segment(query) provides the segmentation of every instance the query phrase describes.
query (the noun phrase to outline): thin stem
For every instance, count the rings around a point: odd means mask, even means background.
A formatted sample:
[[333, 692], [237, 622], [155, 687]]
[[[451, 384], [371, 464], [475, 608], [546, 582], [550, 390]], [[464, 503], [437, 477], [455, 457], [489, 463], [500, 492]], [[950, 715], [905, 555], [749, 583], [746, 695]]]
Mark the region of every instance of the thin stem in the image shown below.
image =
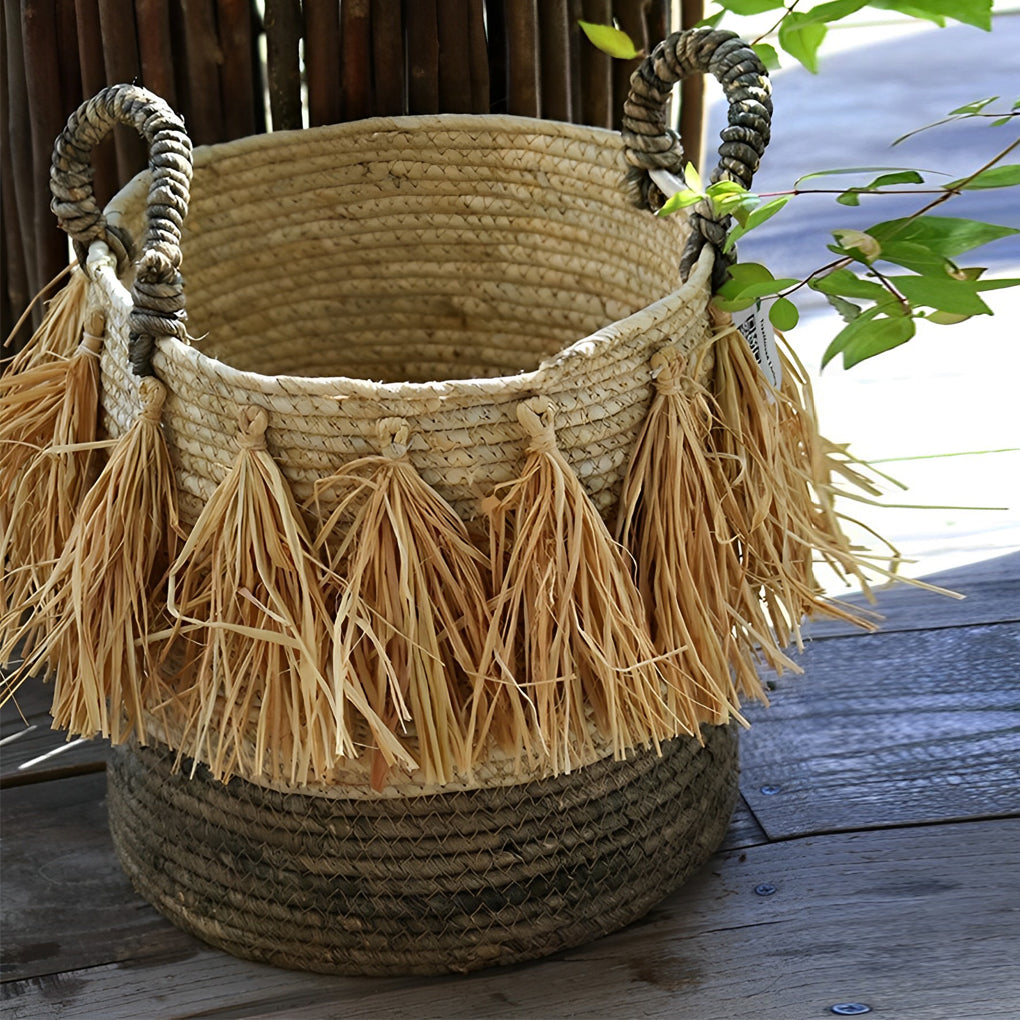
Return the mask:
[[793, 0], [793, 3], [786, 7], [782, 15], [771, 27], [756, 38], [749, 44], [753, 47], [776, 31], [789, 14], [793, 12], [801, 0]]

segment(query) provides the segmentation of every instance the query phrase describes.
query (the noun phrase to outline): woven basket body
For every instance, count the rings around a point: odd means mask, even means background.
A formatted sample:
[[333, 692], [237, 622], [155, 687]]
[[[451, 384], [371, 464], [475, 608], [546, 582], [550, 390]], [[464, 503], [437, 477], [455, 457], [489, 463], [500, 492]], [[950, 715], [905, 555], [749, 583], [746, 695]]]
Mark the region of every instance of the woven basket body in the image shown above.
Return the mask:
[[[467, 522], [480, 516], [480, 501], [519, 470], [525, 440], [515, 414], [519, 401], [543, 393], [556, 407], [557, 442], [602, 513], [611, 516], [633, 445], [652, 396], [649, 357], [668, 342], [687, 350], [708, 338], [708, 256], [682, 286], [676, 264], [688, 233], [684, 217], [658, 218], [634, 207], [625, 193], [622, 142], [611, 132], [521, 118], [446, 116], [367, 121], [257, 137], [197, 150], [191, 201], [182, 242], [192, 345], [161, 342], [153, 366], [170, 391], [163, 415], [185, 522], [192, 523], [236, 454], [237, 408], [256, 403], [270, 411], [269, 448], [302, 503], [315, 481], [357, 456], [378, 453], [378, 423], [391, 415], [408, 420], [411, 462]], [[137, 413], [137, 394], [126, 360], [131, 281], [101, 272], [102, 299], [112, 313], [102, 361], [105, 425], [115, 436], [128, 427]], [[147, 181], [143, 173], [107, 209], [108, 219], [140, 236]]]
[[640, 917], [702, 865], [722, 840], [736, 796], [736, 734], [733, 726], [705, 728], [705, 747], [686, 737], [664, 745], [662, 758], [646, 753], [624, 762], [604, 761], [572, 774], [514, 786], [373, 800], [318, 797], [269, 791], [237, 778], [224, 785], [203, 775], [170, 774], [174, 755], [149, 748], [117, 747], [108, 772], [110, 824], [120, 858], [136, 889], [177, 925], [233, 954], [281, 966], [331, 973], [378, 975], [464, 971], [536, 958], [604, 936]]
[[[153, 364], [169, 393], [162, 418], [174, 466], [183, 522], [191, 525], [235, 455], [237, 408], [254, 403], [270, 410], [269, 448], [300, 502], [309, 499], [315, 481], [348, 460], [378, 451], [378, 421], [395, 415], [409, 422], [411, 462], [470, 526], [482, 516], [481, 500], [518, 471], [525, 442], [515, 413], [518, 402], [543, 393], [556, 407], [557, 441], [597, 508], [611, 520], [630, 453], [652, 397], [651, 355], [668, 343], [688, 352], [708, 339], [709, 255], [682, 286], [675, 262], [689, 231], [683, 216], [662, 220], [634, 207], [625, 193], [622, 142], [611, 132], [516, 118], [445, 116], [371, 121], [249, 139], [197, 151], [191, 204], [182, 239], [192, 346], [163, 341]], [[722, 839], [736, 794], [736, 735], [731, 727], [706, 727], [707, 746], [685, 737], [617, 762], [603, 742], [600, 760], [570, 774], [521, 783], [519, 770], [495, 756], [468, 780], [439, 788], [411, 775], [375, 795], [362, 761], [348, 762], [332, 787], [296, 792], [234, 779], [224, 786], [199, 770], [172, 774], [174, 754], [134, 745], [118, 750], [109, 774], [111, 826], [122, 863], [138, 890], [176, 923], [231, 953], [286, 966], [346, 974], [431, 973], [522, 961], [587, 941], [637, 919], [702, 863]], [[102, 361], [103, 423], [109, 435], [122, 434], [137, 413], [136, 385], [126, 365], [130, 278], [118, 279], [98, 244], [91, 251], [108, 325]], [[110, 222], [138, 235], [149, 181], [142, 173], [105, 210]]]

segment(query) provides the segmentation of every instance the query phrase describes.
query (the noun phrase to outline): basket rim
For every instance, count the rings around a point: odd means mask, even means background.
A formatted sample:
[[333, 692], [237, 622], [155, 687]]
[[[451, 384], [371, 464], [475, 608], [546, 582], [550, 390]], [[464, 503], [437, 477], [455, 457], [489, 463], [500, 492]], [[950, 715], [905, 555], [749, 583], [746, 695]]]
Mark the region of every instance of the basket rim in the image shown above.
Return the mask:
[[[365, 399], [458, 399], [471, 404], [497, 395], [506, 400], [548, 390], [566, 364], [601, 354], [619, 335], [644, 331], [702, 292], [707, 299], [714, 257], [707, 245], [687, 281], [644, 307], [575, 340], [528, 371], [482, 378], [451, 378], [423, 381], [379, 381], [347, 375], [317, 376], [270, 374], [240, 369], [203, 353], [199, 348], [174, 337], [158, 338], [156, 364], [168, 359], [228, 386], [263, 392], [268, 396], [300, 394], [312, 397], [353, 397]], [[194, 149], [197, 170], [224, 156], [235, 157], [301, 142], [375, 133], [403, 134], [435, 128], [467, 130], [479, 135], [510, 130], [533, 135], [572, 139], [623, 149], [621, 135], [608, 129], [501, 114], [442, 114], [421, 116], [382, 117], [246, 137]], [[91, 243], [87, 259], [88, 276], [102, 289], [108, 302], [128, 315], [133, 307], [130, 291], [117, 274], [116, 259], [102, 240]], [[149, 170], [143, 170], [124, 185], [103, 210], [110, 223], [120, 222], [139, 188], [147, 189]]]

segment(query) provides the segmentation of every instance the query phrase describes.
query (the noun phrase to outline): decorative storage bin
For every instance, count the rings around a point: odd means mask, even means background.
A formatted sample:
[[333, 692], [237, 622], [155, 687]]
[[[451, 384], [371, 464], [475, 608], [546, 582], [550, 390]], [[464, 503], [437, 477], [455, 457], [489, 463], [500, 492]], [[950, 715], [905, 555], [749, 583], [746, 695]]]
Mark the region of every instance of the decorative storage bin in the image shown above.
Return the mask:
[[[755, 665], [790, 666], [782, 651], [805, 611], [829, 610], [810, 574], [813, 555], [857, 569], [832, 509], [830, 475], [840, 452], [818, 438], [794, 363], [777, 390], [765, 382], [740, 334], [708, 311], [724, 228], [706, 208], [662, 219], [648, 213], [663, 199], [646, 170], [681, 171], [683, 154], [663, 111], [673, 82], [706, 68], [722, 80], [732, 108], [717, 173], [748, 184], [768, 137], [769, 83], [753, 52], [729, 33], [696, 29], [663, 42], [635, 75], [623, 141], [606, 131], [512, 117], [446, 116], [375, 120], [245, 139], [196, 152], [165, 103], [130, 85], [104, 91], [70, 119], [54, 153], [54, 210], [75, 241], [80, 264], [34, 342], [0, 384], [3, 558], [1, 651], [26, 650], [21, 675], [44, 667], [55, 681], [54, 724], [118, 743], [109, 772], [111, 829], [125, 869], [141, 893], [176, 923], [234, 954], [317, 971], [375, 974], [461, 970], [537, 957], [624, 926], [683, 881], [719, 845], [735, 800], [740, 696], [761, 696]], [[90, 151], [116, 121], [134, 124], [150, 143], [151, 165], [101, 213], [91, 197]]]

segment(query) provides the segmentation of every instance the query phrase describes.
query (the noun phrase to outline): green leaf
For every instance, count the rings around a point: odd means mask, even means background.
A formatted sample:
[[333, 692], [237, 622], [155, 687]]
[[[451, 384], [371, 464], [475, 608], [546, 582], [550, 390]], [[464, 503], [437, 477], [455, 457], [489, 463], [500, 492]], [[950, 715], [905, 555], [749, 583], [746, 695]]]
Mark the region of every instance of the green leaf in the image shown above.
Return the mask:
[[711, 197], [715, 197], [730, 194], [749, 194], [746, 188], [738, 182], [729, 180], [722, 180], [709, 185], [705, 192]]
[[999, 95], [978, 100], [973, 101], [957, 108], [949, 112], [949, 116], [956, 116], [971, 115], [979, 113], [987, 106], [1000, 98]]
[[878, 300], [886, 296], [888, 292], [880, 284], [862, 279], [848, 269], [837, 269], [823, 276], [812, 279], [808, 284], [812, 289], [827, 295], [841, 295], [845, 297], [857, 297]]
[[691, 189], [700, 193], [704, 193], [704, 188], [701, 176], [697, 169], [689, 160], [684, 167], [682, 175], [684, 181]]
[[868, 4], [868, 0], [831, 0], [829, 2], [818, 5], [807, 12], [802, 12], [803, 24], [824, 24], [839, 20], [859, 10]]
[[902, 184], [924, 184], [924, 177], [916, 170], [910, 169], [881, 175], [865, 186], [865, 190], [871, 190], [883, 187]]
[[831, 231], [840, 251], [870, 264], [882, 254], [882, 247], [877, 238], [867, 232], [849, 228], [845, 228]]
[[812, 73], [818, 73], [818, 50], [827, 32], [826, 25], [813, 22], [805, 23], [806, 16], [794, 11], [785, 17], [779, 27], [778, 39], [780, 46]]
[[923, 275], [932, 275], [942, 272], [949, 273], [954, 267], [951, 261], [932, 251], [924, 245], [910, 242], [888, 241], [883, 244], [881, 260], [897, 265]]
[[918, 276], [891, 276], [888, 281], [914, 305], [927, 306], [941, 311], [964, 315], [991, 314], [991, 310], [977, 294], [975, 282], [955, 280], [945, 276]]
[[1020, 183], [1020, 164], [1008, 164], [988, 168], [970, 180], [960, 179], [943, 186], [947, 190], [974, 190], [1014, 186]]
[[729, 268], [730, 282], [741, 286], [752, 283], [775, 279], [769, 269], [762, 264], [747, 262], [738, 262]]
[[897, 315], [890, 316], [883, 314], [884, 309], [876, 307], [861, 314], [841, 330], [830, 344], [823, 355], [822, 366], [826, 365], [838, 354], [842, 354], [844, 368], [849, 368], [866, 359], [905, 343], [913, 337], [916, 328], [913, 318]]
[[1007, 115], [991, 121], [991, 126], [998, 127], [1011, 123], [1015, 115]]
[[744, 16], [758, 14], [784, 7], [784, 0], [718, 0], [721, 7], [735, 14]]
[[838, 313], [845, 323], [850, 323], [861, 314], [861, 307], [846, 300], [838, 295], [830, 294], [826, 294], [826, 299], [836, 312]]
[[769, 320], [776, 329], [785, 330], [793, 329], [799, 321], [799, 313], [795, 304], [787, 298], [779, 297], [769, 307]]
[[951, 313], [940, 311], [934, 311], [923, 317], [928, 321], [938, 324], [945, 325], [953, 325], [968, 320], [972, 316]]
[[[782, 278], [773, 280], [762, 281], [734, 287], [732, 281], [727, 282], [718, 292], [718, 297], [728, 304], [734, 305], [738, 308], [746, 307], [757, 298], [770, 296], [799, 282], [795, 279]], [[723, 310], [733, 310], [728, 307]]]
[[720, 10], [714, 14], [704, 18], [693, 26], [696, 28], [716, 28], [726, 14], [725, 10]]
[[837, 196], [836, 200], [839, 204], [847, 206], [858, 206], [860, 203], [859, 193], [860, 195], [860, 189], [851, 189]]
[[765, 68], [770, 71], [778, 70], [781, 66], [779, 56], [777, 50], [771, 44], [759, 42], [752, 44], [752, 48]]
[[782, 195], [750, 211], [739, 227], [730, 232], [723, 247], [724, 252], [729, 251], [740, 237], [763, 223], [779, 212], [789, 201], [794, 196], [790, 195]]
[[[794, 186], [797, 187], [803, 182], [821, 177], [880, 172], [904, 172], [917, 173], [918, 171], [914, 168], [882, 166], [860, 166], [858, 167], [836, 168], [817, 171], [803, 175], [796, 180]], [[938, 171], [924, 171], [930, 173], [935, 173]]]
[[948, 18], [989, 31], [991, 30], [992, 0], [870, 0], [869, 6], [881, 9], [897, 11], [906, 15], [933, 21], [941, 27], [944, 23], [944, 19]]
[[677, 192], [670, 196], [659, 210], [657, 216], [668, 216], [682, 209], [700, 202], [704, 197], [700, 192], [689, 190]]
[[643, 56], [628, 34], [613, 26], [596, 24], [580, 20], [578, 23], [591, 43], [600, 50], [617, 59], [630, 60]]
[[885, 241], [894, 239], [898, 242], [910, 242], [923, 246], [933, 253], [949, 258], [1003, 237], [1020, 233], [1020, 229], [966, 219], [926, 215], [886, 221], [871, 227], [868, 232], [881, 244], [885, 253], [886, 249]]

